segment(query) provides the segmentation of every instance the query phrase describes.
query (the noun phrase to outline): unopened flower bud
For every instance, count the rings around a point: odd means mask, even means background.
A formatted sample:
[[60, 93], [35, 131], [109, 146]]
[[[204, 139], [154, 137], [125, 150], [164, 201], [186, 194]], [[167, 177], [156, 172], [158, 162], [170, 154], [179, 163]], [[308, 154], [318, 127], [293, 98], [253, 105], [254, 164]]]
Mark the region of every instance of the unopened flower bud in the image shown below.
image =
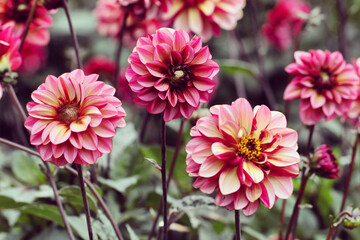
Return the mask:
[[339, 177], [340, 169], [338, 169], [338, 164], [334, 155], [332, 151], [329, 147], [328, 145], [322, 145], [316, 149], [313, 156], [312, 160], [311, 167], [315, 174], [321, 177], [333, 179], [333, 178], [337, 178]]

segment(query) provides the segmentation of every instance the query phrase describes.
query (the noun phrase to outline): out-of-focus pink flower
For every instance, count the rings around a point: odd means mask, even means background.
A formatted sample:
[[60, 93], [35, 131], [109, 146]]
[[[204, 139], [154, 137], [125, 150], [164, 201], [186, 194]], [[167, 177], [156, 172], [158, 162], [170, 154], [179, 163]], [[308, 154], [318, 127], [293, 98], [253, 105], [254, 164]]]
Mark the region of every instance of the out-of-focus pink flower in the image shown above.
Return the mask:
[[139, 22], [135, 22], [130, 26], [127, 27], [124, 36], [123, 41], [126, 46], [133, 48], [136, 44], [136, 40], [140, 38], [140, 37], [144, 37], [155, 33], [157, 29], [158, 29], [163, 26], [158, 20], [154, 19], [146, 20], [147, 19], [144, 20]]
[[0, 82], [0, 100], [2, 98], [4, 89], [3, 88], [3, 87]]
[[357, 87], [359, 83], [359, 78], [352, 65], [346, 63], [341, 53], [318, 50], [311, 50], [308, 52], [298, 51], [294, 53], [295, 62], [287, 66], [285, 70], [289, 73], [295, 76], [285, 89], [284, 96], [284, 100], [292, 100], [297, 98], [301, 98], [300, 105], [300, 117], [303, 123], [307, 125], [313, 125], [322, 119], [330, 120], [345, 113], [349, 108], [351, 103], [357, 96]]
[[231, 104], [217, 105], [210, 108], [211, 115], [200, 118], [189, 134], [193, 137], [186, 146], [187, 156], [186, 160], [187, 166], [186, 170], [191, 177], [198, 177], [192, 186], [199, 189], [203, 192], [209, 194], [217, 190], [215, 201], [217, 205], [226, 207], [230, 210], [234, 209], [241, 210], [247, 216], [252, 214], [258, 209], [260, 199], [266, 207], [271, 208], [279, 197], [283, 199], [289, 198], [293, 191], [292, 177], [297, 176], [299, 171], [297, 163], [301, 160], [297, 150], [298, 135], [296, 131], [286, 127], [286, 118], [282, 113], [275, 111], [270, 111], [266, 105], [257, 106], [253, 109], [246, 99], [240, 98]]
[[[98, 21], [97, 25], [97, 29], [100, 35], [108, 37], [118, 38], [120, 34], [123, 24], [124, 19], [127, 11], [128, 13], [126, 21], [125, 38], [134, 37], [130, 40], [136, 41], [138, 37], [142, 37], [155, 32], [154, 27], [158, 28], [160, 25], [158, 21], [154, 20], [157, 14], [157, 6], [151, 5], [150, 1], [129, 0], [129, 1], [99, 0], [94, 11], [94, 13]], [[140, 32], [142, 35], [139, 36]], [[124, 42], [128, 43], [129, 41]]]
[[33, 74], [35, 73], [45, 66], [46, 61], [48, 53], [46, 46], [35, 45], [27, 42], [25, 42], [21, 50], [21, 54], [23, 61], [19, 71], [21, 71], [27, 74]]
[[[87, 61], [84, 65], [83, 69], [84, 69], [85, 74], [95, 74], [93, 73], [99, 74], [101, 79], [106, 80], [112, 83], [115, 73], [115, 64], [112, 60], [107, 57], [103, 56], [94, 56]], [[124, 72], [119, 73], [117, 89], [116, 95], [124, 102], [133, 104], [133, 99], [137, 96], [130, 88], [127, 80], [126, 80]]]
[[[25, 27], [32, 5], [36, 1], [32, 0], [0, 0], [0, 24], [6, 26], [12, 26], [14, 29], [14, 34], [19, 37], [24, 33]], [[48, 44], [50, 39], [50, 34], [48, 29], [52, 24], [52, 19], [49, 14], [48, 10], [45, 9], [42, 5], [38, 4], [34, 17], [33, 21], [31, 22], [28, 34], [25, 41], [37, 45], [41, 45], [43, 46]]]
[[308, 3], [297, 0], [279, 0], [273, 9], [268, 12], [266, 16], [266, 21], [262, 28], [262, 32], [266, 39], [270, 44], [274, 46], [278, 49], [282, 51], [288, 49], [291, 45], [293, 38], [298, 37], [301, 32], [302, 27], [305, 20], [301, 15], [305, 15], [310, 13], [311, 7]]
[[148, 111], [153, 114], [164, 113], [163, 120], [168, 121], [177, 118], [181, 115], [187, 118], [199, 107], [200, 103], [208, 101], [209, 95], [213, 90], [215, 85], [213, 79], [219, 70], [218, 64], [211, 59], [212, 57], [207, 46], [202, 48], [202, 42], [200, 38], [195, 36], [190, 40], [189, 34], [182, 30], [176, 30], [168, 28], [161, 28], [154, 34], [150, 36], [140, 38], [128, 60], [129, 66], [126, 72], [126, 77], [132, 90], [138, 95], [134, 100], [137, 104], [146, 106]]
[[101, 81], [97, 81], [98, 75], [94, 74], [85, 76], [82, 70], [77, 69], [71, 72], [62, 74], [59, 78], [50, 75], [46, 78], [45, 83], [41, 84], [38, 89], [33, 92], [31, 96], [33, 100], [27, 104], [27, 108], [29, 115], [25, 122], [25, 126], [31, 133], [30, 140], [33, 145], [37, 146], [40, 154], [44, 161], [51, 161], [60, 166], [68, 163], [87, 164], [94, 164], [99, 157], [105, 153], [109, 153], [112, 149], [112, 138], [115, 134], [115, 128], [125, 126], [125, 122], [123, 118], [126, 114], [123, 108], [120, 100], [114, 97], [115, 89]]
[[311, 170], [317, 175], [321, 177], [328, 178], [338, 178], [341, 171], [338, 168], [338, 164], [334, 155], [332, 151], [329, 147], [328, 145], [323, 144], [316, 149], [313, 156], [311, 165]]
[[51, 10], [59, 8], [63, 6], [63, 1], [61, 0], [42, 0], [40, 1], [43, 6], [48, 10]]
[[[358, 86], [357, 87], [357, 98], [351, 102], [349, 110], [345, 112], [342, 118], [344, 120], [346, 120], [352, 124], [354, 128], [358, 128], [360, 125], [360, 85]], [[356, 59], [353, 59], [352, 62], [355, 70], [359, 78], [360, 78], [360, 58]]]
[[202, 0], [198, 1], [188, 0], [172, 0], [168, 10], [163, 17], [165, 19], [173, 19], [173, 24], [175, 29], [182, 29], [188, 32], [192, 32], [201, 37], [205, 41], [209, 40], [213, 34], [220, 35], [220, 28], [226, 30], [232, 30], [236, 27], [237, 21], [243, 17], [243, 9], [247, 1], [243, 0]]
[[10, 26], [1, 26], [0, 29], [0, 72], [9, 71], [9, 70], [13, 71], [17, 69], [21, 65], [22, 59], [20, 54], [18, 50], [20, 43], [20, 38], [13, 35], [13, 28]]

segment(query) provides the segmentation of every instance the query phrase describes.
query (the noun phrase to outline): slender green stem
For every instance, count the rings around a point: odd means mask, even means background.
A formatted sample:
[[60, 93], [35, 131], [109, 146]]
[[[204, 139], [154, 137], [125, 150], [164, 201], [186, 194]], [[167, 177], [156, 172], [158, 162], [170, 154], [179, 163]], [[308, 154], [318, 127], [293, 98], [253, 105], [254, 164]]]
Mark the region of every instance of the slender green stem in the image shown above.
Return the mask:
[[[182, 118], [181, 121], [177, 138], [177, 141], [171, 164], [169, 171], [166, 185], [168, 189], [172, 176], [173, 172], [175, 167], [179, 152], [181, 144], [182, 139], [183, 127], [186, 119]], [[163, 202], [162, 200], [158, 209], [157, 214], [153, 222], [151, 230], [148, 236], [148, 240], [151, 240], [155, 232], [156, 226], [161, 213], [161, 209], [163, 208]]]
[[[105, 214], [111, 223], [116, 234], [119, 240], [123, 240], [124, 239], [121, 234], [115, 223], [114, 219], [112, 218], [111, 214], [104, 201], [99, 194], [90, 181], [89, 181], [85, 178], [83, 178], [87, 186], [93, 194], [98, 201], [100, 205], [103, 209], [105, 213]], [[0, 143], [6, 144], [7, 145], [18, 149], [28, 153], [41, 159], [41, 157], [39, 153], [31, 149], [21, 145], [5, 139], [1, 138], [0, 139]], [[78, 175], [77, 171], [72, 168], [68, 166], [66, 166], [63, 168], [75, 176], [79, 176]]]
[[80, 59], [79, 50], [79, 46], [77, 37], [73, 28], [73, 27], [69, 11], [67, 5], [67, 1], [65, 0], [63, 0], [63, 6], [67, 19], [69, 27], [70, 32], [74, 46], [77, 63], [77, 67], [80, 69], [82, 69], [82, 64]]
[[163, 232], [163, 240], [167, 240], [168, 238], [167, 227], [167, 217], [168, 213], [167, 206], [167, 191], [166, 172], [166, 125], [162, 115], [161, 120], [161, 144], [162, 164], [161, 174], [162, 178], [162, 182], [163, 198], [162, 197], [163, 205], [163, 220], [164, 224], [162, 234]]
[[234, 232], [236, 232], [235, 237], [236, 235], [236, 240], [241, 240], [241, 230], [240, 219], [240, 215], [239, 210], [235, 210], [235, 227], [236, 231]]
[[56, 202], [58, 206], [60, 214], [64, 224], [70, 240], [74, 240], [75, 239], [72, 231], [70, 227], [68, 221], [67, 223], [66, 215], [61, 202], [56, 186], [53, 176], [49, 167], [48, 163], [44, 161], [43, 163], [44, 163], [46, 170], [46, 174], [48, 178], [54, 194]]
[[81, 164], [76, 164], [78, 175], [80, 188], [81, 190], [84, 207], [86, 218], [88, 231], [89, 237], [90, 240], [93, 240], [93, 235], [92, 228], [91, 224], [90, 211], [88, 203], [87, 196], [85, 188], [84, 180], [82, 172], [82, 168]]
[[[288, 240], [291, 232], [293, 232], [292, 237], [294, 240], [297, 223], [299, 210], [299, 206], [301, 202], [305, 189], [308, 180], [311, 175], [311, 173], [306, 174], [306, 169], [305, 165], [302, 169], [301, 183], [299, 191], [293, 210], [289, 223], [286, 234], [285, 239]], [[305, 153], [306, 156], [309, 157], [312, 139], [314, 131], [315, 125], [311, 125], [309, 131], [309, 135]]]
[[[343, 196], [339, 212], [341, 212], [344, 210], [347, 197], [350, 186], [353, 170], [354, 168], [356, 155], [357, 149], [359, 142], [359, 134], [357, 134], [356, 137], [352, 150], [352, 154], [351, 161], [349, 167], [349, 171], [347, 175], [345, 187], [344, 189]], [[335, 239], [337, 235], [338, 231], [338, 226], [337, 228], [336, 226], [335, 231], [333, 234], [333, 239]]]
[[121, 55], [123, 43], [123, 36], [125, 31], [126, 25], [126, 21], [129, 13], [130, 12], [126, 11], [123, 17], [123, 21], [118, 38], [118, 43], [117, 50], [115, 56], [115, 71], [114, 75], [113, 84], [114, 88], [117, 89], [117, 83], [120, 71], [120, 65]]
[[19, 52], [21, 51], [25, 42], [26, 37], [29, 31], [31, 23], [35, 15], [37, 5], [39, 0], [35, 0], [33, 4], [28, 17], [26, 23], [25, 28], [23, 34], [22, 32], [21, 41], [19, 47]]

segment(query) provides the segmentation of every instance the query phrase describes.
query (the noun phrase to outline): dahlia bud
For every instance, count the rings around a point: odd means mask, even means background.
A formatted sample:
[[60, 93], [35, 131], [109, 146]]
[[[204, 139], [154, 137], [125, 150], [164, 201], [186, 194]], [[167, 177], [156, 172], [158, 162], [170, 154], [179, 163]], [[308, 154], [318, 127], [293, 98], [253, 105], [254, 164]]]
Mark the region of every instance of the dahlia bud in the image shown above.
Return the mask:
[[346, 216], [342, 222], [342, 224], [345, 228], [349, 229], [353, 229], [358, 227], [360, 224], [360, 209], [358, 208], [356, 208], [351, 211], [351, 216]]
[[334, 155], [332, 151], [329, 147], [328, 145], [323, 144], [315, 150], [312, 160], [312, 162], [311, 167], [315, 174], [321, 177], [334, 179], [339, 177], [340, 169], [338, 169], [338, 164]]

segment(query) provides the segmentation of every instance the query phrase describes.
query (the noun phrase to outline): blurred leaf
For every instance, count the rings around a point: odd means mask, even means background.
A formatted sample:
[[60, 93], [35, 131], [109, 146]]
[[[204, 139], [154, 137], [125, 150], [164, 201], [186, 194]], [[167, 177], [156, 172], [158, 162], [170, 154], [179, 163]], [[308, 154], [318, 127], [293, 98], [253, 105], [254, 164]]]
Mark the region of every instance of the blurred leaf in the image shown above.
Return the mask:
[[[75, 207], [79, 207], [83, 208], [83, 202], [82, 195], [80, 187], [76, 186], [66, 186], [62, 188], [61, 188], [59, 192], [59, 195], [64, 198], [64, 199]], [[87, 191], [87, 196], [90, 210], [91, 210], [97, 213], [98, 208], [96, 202], [96, 201], [93, 196], [89, 193]]]
[[98, 217], [93, 223], [93, 232], [102, 240], [117, 240], [117, 237], [115, 232], [110, 222], [106, 216], [104, 215], [102, 211], [99, 211]]
[[149, 161], [151, 163], [155, 166], [155, 168], [161, 171], [161, 166], [159, 166], [159, 165], [156, 160], [155, 160], [151, 158], [145, 158], [145, 160]]
[[241, 230], [243, 234], [243, 235], [247, 235], [249, 238], [259, 240], [266, 240], [269, 238], [267, 237], [261, 233], [255, 230], [248, 226], [243, 226], [241, 229]]
[[48, 220], [55, 222], [61, 226], [63, 226], [63, 222], [58, 208], [54, 206], [45, 204], [33, 204], [35, 205], [30, 205], [24, 206], [19, 209], [22, 213], [24, 213], [32, 215]]
[[67, 233], [66, 230], [56, 228], [56, 226], [52, 226], [47, 228], [38, 235], [33, 238], [30, 239], [33, 240], [49, 240], [47, 239], [56, 240], [68, 240], [69, 238]]
[[24, 202], [17, 202], [13, 199], [7, 196], [4, 196], [0, 195], [0, 210], [7, 209], [14, 209], [19, 208], [26, 205], [28, 204]]
[[116, 180], [107, 179], [100, 177], [99, 176], [98, 181], [102, 184], [114, 189], [122, 193], [126, 191], [126, 189], [132, 185], [137, 183], [139, 178], [137, 175], [136, 175], [129, 177]]
[[187, 196], [179, 200], [175, 200], [171, 206], [171, 210], [184, 211], [184, 212], [198, 208], [207, 208], [216, 209], [217, 207], [215, 203], [214, 204], [214, 199], [208, 196], [202, 195], [190, 195], [192, 196]]
[[2, 210], [1, 213], [6, 219], [9, 225], [9, 226], [13, 227], [17, 221], [20, 215], [21, 215], [20, 211], [12, 209], [5, 209], [7, 210]]
[[129, 234], [130, 238], [130, 240], [139, 240], [139, 237], [138, 237], [128, 223], [127, 225], [126, 223], [126, 228]]
[[36, 160], [27, 154], [22, 152], [17, 151], [13, 153], [12, 170], [16, 177], [25, 183], [29, 184], [38, 185], [43, 183], [46, 181], [46, 177], [44, 173], [41, 171], [39, 166], [40, 160]]
[[237, 74], [251, 76], [251, 77], [255, 77], [258, 75], [258, 71], [255, 65], [252, 64], [244, 61], [232, 59], [224, 59], [220, 60], [216, 60], [220, 67], [220, 70], [223, 71], [228, 74]]

